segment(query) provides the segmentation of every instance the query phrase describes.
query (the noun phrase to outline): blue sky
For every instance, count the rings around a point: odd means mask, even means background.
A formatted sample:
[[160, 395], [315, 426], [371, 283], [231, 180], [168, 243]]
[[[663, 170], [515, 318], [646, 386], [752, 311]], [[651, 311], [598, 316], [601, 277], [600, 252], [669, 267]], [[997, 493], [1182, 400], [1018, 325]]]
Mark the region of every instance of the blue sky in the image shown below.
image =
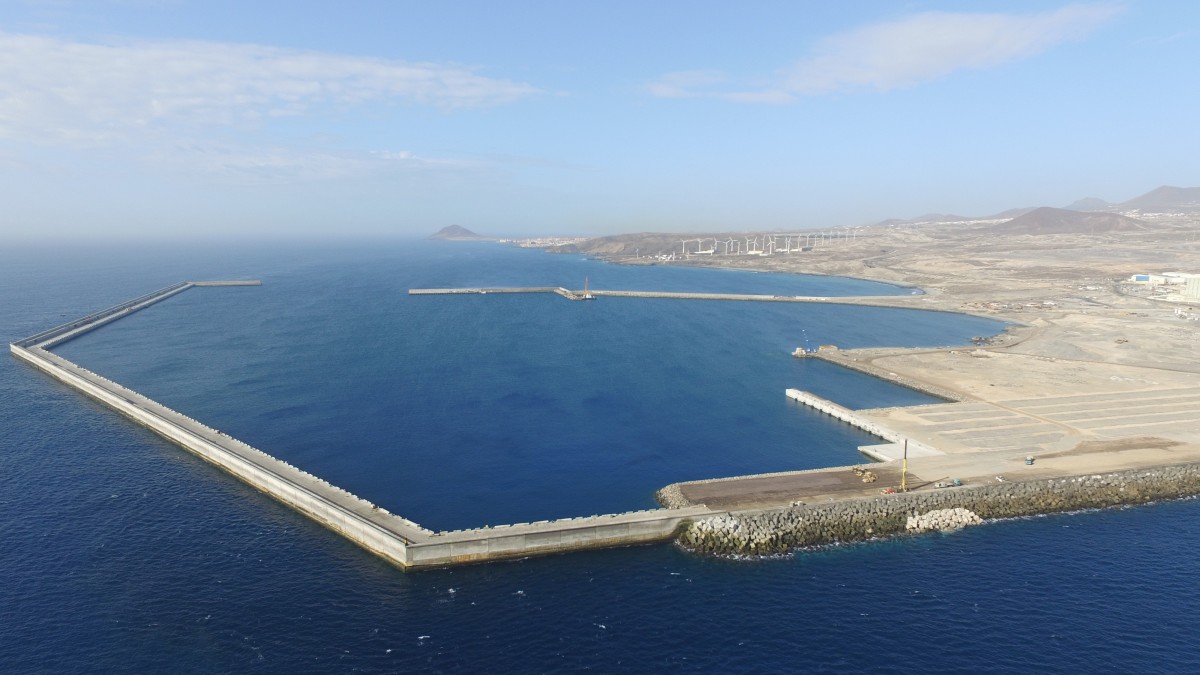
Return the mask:
[[424, 235], [452, 222], [491, 235], [788, 229], [861, 224], [933, 211], [981, 216], [1018, 206], [1064, 205], [1086, 195], [1121, 201], [1163, 184], [1200, 186], [1200, 3], [1190, 2], [593, 2], [297, 2], [0, 0], [0, 230], [13, 237]]

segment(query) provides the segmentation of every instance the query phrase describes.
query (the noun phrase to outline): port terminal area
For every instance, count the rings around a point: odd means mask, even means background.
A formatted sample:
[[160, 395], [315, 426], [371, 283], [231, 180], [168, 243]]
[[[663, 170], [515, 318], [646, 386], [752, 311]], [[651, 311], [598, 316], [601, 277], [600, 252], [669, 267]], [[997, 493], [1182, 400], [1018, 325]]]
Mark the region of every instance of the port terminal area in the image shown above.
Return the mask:
[[[664, 487], [657, 496], [665, 508], [454, 531], [434, 532], [90, 371], [49, 350], [68, 340], [194, 288], [258, 285], [258, 281], [181, 282], [12, 343], [9, 350], [18, 359], [111, 408], [370, 551], [408, 570], [667, 541], [695, 522], [716, 517], [789, 510], [805, 504], [858, 500], [892, 493], [1006, 481], [1023, 481], [1200, 462], [1200, 384], [1189, 374], [1153, 386], [1036, 396], [980, 396], [945, 382], [928, 384], [949, 400], [944, 404], [855, 411], [796, 388], [783, 393], [798, 406], [827, 414], [879, 437], [884, 442], [861, 447], [870, 468], [842, 467], [686, 482]], [[575, 301], [605, 296], [801, 302], [826, 302], [827, 298], [584, 290], [550, 287], [502, 289], [412, 289], [412, 295], [550, 292]], [[855, 351], [797, 354], [825, 359], [912, 386], [914, 378], [859, 360]]]

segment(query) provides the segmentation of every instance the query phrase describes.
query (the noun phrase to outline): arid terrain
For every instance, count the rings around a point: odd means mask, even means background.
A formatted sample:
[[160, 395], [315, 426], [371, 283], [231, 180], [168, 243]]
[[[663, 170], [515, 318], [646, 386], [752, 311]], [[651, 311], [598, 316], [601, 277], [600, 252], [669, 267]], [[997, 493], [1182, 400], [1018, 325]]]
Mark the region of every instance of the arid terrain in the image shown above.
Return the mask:
[[[1027, 478], [1200, 461], [1200, 298], [1182, 298], [1182, 285], [1141, 285], [1127, 282], [1135, 274], [1170, 272], [1200, 273], [1200, 216], [1186, 213], [1143, 215], [1139, 218], [1041, 208], [1009, 219], [945, 222], [892, 223], [832, 232], [806, 250], [782, 252], [786, 235], [776, 233], [771, 254], [720, 254], [736, 238], [742, 251], [766, 245], [771, 234], [717, 234], [623, 235], [585, 241], [568, 248], [625, 264], [678, 264], [859, 277], [919, 287], [925, 294], [854, 299], [849, 302], [965, 312], [1011, 322], [1009, 331], [979, 345], [940, 349], [826, 350], [820, 357], [895, 380], [953, 394], [958, 401], [939, 405], [857, 411], [860, 416], [937, 450], [928, 456], [910, 457], [910, 470], [930, 480], [953, 477], [982, 482], [1003, 474]], [[711, 497], [723, 503], [766, 505], [786, 499], [815, 498], [812, 489], [773, 484], [770, 497], [730, 481], [729, 492]], [[1033, 466], [1024, 463], [1027, 455], [1037, 456]]]

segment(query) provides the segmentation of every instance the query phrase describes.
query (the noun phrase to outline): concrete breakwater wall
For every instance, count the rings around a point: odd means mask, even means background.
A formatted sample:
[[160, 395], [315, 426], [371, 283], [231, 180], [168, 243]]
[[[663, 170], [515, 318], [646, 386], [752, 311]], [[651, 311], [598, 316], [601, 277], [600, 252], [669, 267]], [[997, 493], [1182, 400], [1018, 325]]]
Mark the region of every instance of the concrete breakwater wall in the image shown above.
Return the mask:
[[167, 287], [55, 327], [13, 343], [20, 347], [38, 346], [47, 349], [157, 303], [192, 288], [195, 284], [188, 282], [180, 282]]
[[[120, 413], [370, 551], [404, 568], [436, 568], [450, 565], [666, 541], [670, 541], [690, 518], [712, 515], [713, 511], [702, 506], [679, 509], [660, 509], [436, 533], [255, 448], [46, 350], [77, 336], [194, 287], [256, 285], [260, 282], [181, 282], [10, 344], [10, 351], [17, 358]], [[570, 292], [563, 289], [547, 289], [551, 293]]]
[[838, 304], [847, 300], [855, 300], [854, 304], [869, 304], [870, 298], [837, 298], [814, 296], [794, 296], [681, 292], [623, 290], [602, 290], [574, 291], [559, 287], [466, 287], [462, 288], [441, 288], [409, 289], [408, 295], [450, 295], [483, 294], [544, 293], [555, 293], [571, 299], [584, 299], [585, 295], [593, 297], [611, 297], [733, 301]]
[[406, 545], [415, 539], [431, 533], [412, 522], [390, 513], [293, 466], [266, 454], [64, 359], [36, 347], [27, 349], [12, 344], [13, 354], [48, 374], [112, 408], [158, 434], [232, 474], [243, 481], [338, 532], [367, 549], [398, 564], [408, 564]]
[[176, 295], [194, 287], [239, 286], [257, 286], [262, 284], [259, 280], [234, 280], [230, 281], [191, 281], [179, 282], [158, 290], [41, 332], [13, 343], [20, 347], [38, 346], [44, 349], [48, 349]]
[[[887, 495], [821, 504], [795, 506], [788, 509], [727, 514], [694, 520], [676, 539], [684, 547], [695, 551], [721, 555], [774, 555], [803, 547], [857, 541], [929, 528], [909, 526], [912, 522], [927, 523], [930, 512], [962, 509], [983, 519], [1009, 518], [1180, 498], [1200, 494], [1200, 464], [1185, 464], [1147, 469], [1016, 482], [1005, 482]], [[957, 520], [966, 525], [969, 516]]]
[[470, 530], [434, 532], [272, 456], [45, 350], [11, 345], [12, 354], [113, 409], [368, 550], [404, 568], [430, 568], [573, 551], [669, 541], [691, 517], [711, 515], [712, 511], [703, 507], [670, 510], [664, 509], [517, 524]]
[[412, 289], [408, 290], [408, 295], [463, 295], [478, 294], [482, 295], [491, 294], [532, 294], [549, 293], [556, 294], [571, 300], [585, 300], [583, 291], [574, 291], [561, 287], [504, 287], [482, 288], [470, 287], [472, 288], [444, 288]]
[[710, 516], [713, 511], [702, 506], [676, 509], [658, 509], [498, 526], [487, 528], [436, 532], [408, 546], [411, 567], [443, 567], [449, 565], [552, 554], [580, 550], [617, 547], [670, 541], [691, 518]]

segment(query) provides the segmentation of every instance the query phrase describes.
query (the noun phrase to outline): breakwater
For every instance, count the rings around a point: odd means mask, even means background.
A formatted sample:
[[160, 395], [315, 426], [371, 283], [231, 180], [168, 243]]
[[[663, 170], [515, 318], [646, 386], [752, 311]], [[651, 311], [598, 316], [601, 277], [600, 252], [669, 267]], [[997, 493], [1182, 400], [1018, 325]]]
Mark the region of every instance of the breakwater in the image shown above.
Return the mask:
[[450, 565], [561, 553], [578, 550], [619, 547], [670, 541], [693, 519], [710, 516], [716, 512], [702, 505], [671, 509], [658, 509], [506, 525], [462, 530], [435, 532], [408, 547], [410, 567], [444, 567]]
[[722, 514], [693, 521], [679, 536], [678, 543], [689, 550], [720, 555], [776, 555], [805, 547], [850, 542], [931, 529], [949, 529], [969, 524], [975, 515], [982, 519], [1010, 518], [1174, 499], [1200, 494], [1200, 464], [1190, 464], [1014, 482], [1000, 482], [837, 501], [826, 504], [799, 505], [784, 509]]
[[477, 294], [481, 295], [492, 294], [556, 294], [571, 300], [579, 300], [590, 299], [589, 291], [574, 291], [561, 287], [499, 287], [483, 288], [472, 287], [468, 288], [446, 288], [412, 289], [408, 291], [408, 295], [468, 295]]
[[[555, 293], [571, 299], [589, 299], [595, 297], [653, 298], [667, 299], [741, 301], [758, 302], [849, 304], [871, 304], [862, 298], [811, 296], [799, 296], [677, 292], [622, 290], [570, 290], [560, 287], [500, 287], [488, 288], [473, 287], [469, 288], [443, 288], [411, 289], [407, 292], [412, 295], [510, 294], [515, 293]], [[888, 303], [881, 303], [885, 306], [892, 306]]]
[[51, 347], [195, 287], [256, 285], [260, 282], [182, 282], [43, 332], [9, 345], [14, 356], [109, 407], [251, 485], [384, 557], [401, 564], [407, 560], [406, 544], [429, 532], [414, 523], [386, 511], [314, 476], [82, 367], [49, 351]]
[[[786, 510], [770, 490], [758, 487], [753, 499], [710, 508], [702, 500], [663, 499], [668, 508], [436, 533], [355, 495], [54, 354], [49, 349], [86, 332], [194, 288], [254, 284], [258, 282], [182, 282], [12, 343], [13, 356], [100, 402], [368, 550], [404, 568], [418, 569], [665, 541], [675, 538], [698, 550], [733, 553], [775, 553], [795, 547], [889, 534], [965, 525], [980, 517], [1000, 517], [1144, 501], [1200, 492], [1191, 488], [1175, 493], [1163, 488], [1181, 482], [1169, 472], [1157, 487], [1137, 481], [1105, 484], [1105, 476], [1080, 477], [1084, 487], [1099, 487], [1114, 493], [1092, 491], [1091, 501], [1073, 496], [1081, 486], [1050, 480], [1047, 495], [1018, 492], [983, 496], [995, 503], [963, 501], [967, 487], [867, 498], [835, 495], [829, 503]], [[808, 395], [793, 398], [869, 430], [870, 420], [831, 402]], [[974, 489], [1023, 490], [1029, 483], [970, 487]], [[825, 495], [829, 490], [814, 483], [809, 492]]]
[[426, 568], [583, 550], [668, 541], [692, 518], [710, 516], [715, 512], [702, 506], [629, 512], [442, 532], [434, 532], [351, 493], [49, 351], [52, 347], [192, 288], [256, 285], [257, 281], [181, 282], [9, 344], [13, 356], [105, 405], [368, 550], [404, 568]]

